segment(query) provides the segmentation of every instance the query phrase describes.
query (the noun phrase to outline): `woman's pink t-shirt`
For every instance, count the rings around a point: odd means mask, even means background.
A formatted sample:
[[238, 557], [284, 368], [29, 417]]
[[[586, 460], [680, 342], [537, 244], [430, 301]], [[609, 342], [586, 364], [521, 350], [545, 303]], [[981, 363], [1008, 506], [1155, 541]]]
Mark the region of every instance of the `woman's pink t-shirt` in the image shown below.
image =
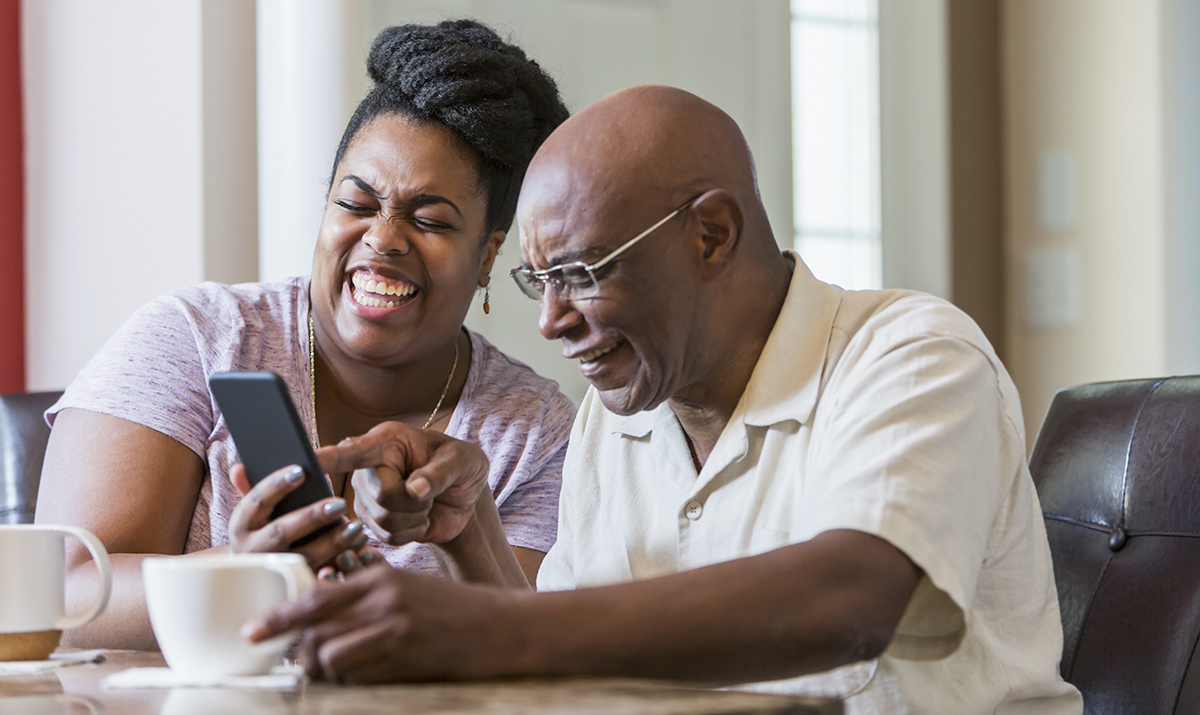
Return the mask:
[[[77, 408], [119, 417], [159, 431], [195, 452], [207, 466], [188, 534], [185, 553], [228, 543], [227, 522], [241, 495], [228, 479], [229, 468], [239, 460], [232, 440], [206, 384], [212, 372], [270, 370], [282, 376], [304, 424], [313, 420], [307, 329], [308, 277], [281, 282], [228, 285], [205, 283], [160, 297], [136, 312], [81, 372], [46, 416], [51, 426], [60, 409]], [[546, 552], [555, 540], [562, 465], [575, 410], [553, 381], [540, 377], [525, 365], [508, 357], [479, 335], [469, 331], [472, 349], [468, 378], [445, 434], [480, 445], [490, 460], [489, 482], [510, 544]], [[429, 546], [417, 544], [390, 547], [372, 537], [372, 542], [393, 566], [437, 572], [439, 567]]]

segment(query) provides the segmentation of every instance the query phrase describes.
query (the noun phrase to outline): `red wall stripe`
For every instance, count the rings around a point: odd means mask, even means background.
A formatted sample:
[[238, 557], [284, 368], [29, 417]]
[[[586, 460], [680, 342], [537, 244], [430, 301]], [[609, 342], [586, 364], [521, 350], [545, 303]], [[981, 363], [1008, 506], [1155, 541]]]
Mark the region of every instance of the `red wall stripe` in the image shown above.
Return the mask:
[[25, 391], [24, 253], [24, 186], [22, 104], [20, 60], [20, 0], [0, 0], [0, 393]]

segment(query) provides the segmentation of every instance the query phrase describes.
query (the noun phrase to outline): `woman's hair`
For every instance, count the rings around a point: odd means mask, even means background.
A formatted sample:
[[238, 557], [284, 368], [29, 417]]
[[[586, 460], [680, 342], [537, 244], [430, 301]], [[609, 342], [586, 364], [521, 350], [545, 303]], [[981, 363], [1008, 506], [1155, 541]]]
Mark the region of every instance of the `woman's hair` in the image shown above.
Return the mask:
[[477, 155], [479, 180], [487, 201], [486, 231], [508, 230], [514, 218], [518, 194], [528, 164], [545, 138], [569, 116], [552, 78], [519, 48], [502, 40], [493, 30], [473, 20], [455, 20], [431, 26], [414, 24], [385, 28], [374, 41], [366, 65], [375, 86], [360, 103], [346, 127], [335, 157], [331, 183], [346, 149], [363, 127], [380, 114], [400, 114], [415, 120], [443, 125]]

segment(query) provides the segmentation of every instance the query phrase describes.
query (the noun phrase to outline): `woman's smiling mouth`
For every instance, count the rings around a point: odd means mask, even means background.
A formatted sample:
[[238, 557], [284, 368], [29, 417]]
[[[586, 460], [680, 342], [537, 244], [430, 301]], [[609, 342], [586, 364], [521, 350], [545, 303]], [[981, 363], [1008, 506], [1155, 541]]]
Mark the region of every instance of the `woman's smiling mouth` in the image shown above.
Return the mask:
[[398, 307], [412, 300], [418, 291], [417, 287], [402, 280], [389, 278], [363, 271], [356, 271], [350, 276], [351, 294], [355, 302], [366, 307], [381, 308], [393, 308]]

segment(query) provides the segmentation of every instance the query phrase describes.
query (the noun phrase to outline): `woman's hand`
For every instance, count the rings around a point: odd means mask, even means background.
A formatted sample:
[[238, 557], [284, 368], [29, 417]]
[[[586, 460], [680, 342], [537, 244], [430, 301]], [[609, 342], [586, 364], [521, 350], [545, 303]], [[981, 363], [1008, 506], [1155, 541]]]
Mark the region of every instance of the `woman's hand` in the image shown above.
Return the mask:
[[383, 422], [360, 437], [348, 438], [337, 445], [325, 447], [317, 452], [323, 466], [330, 472], [353, 472], [352, 483], [355, 494], [355, 512], [383, 542], [394, 545], [412, 542], [446, 543], [459, 536], [475, 516], [475, 505], [487, 487], [489, 463], [483, 452], [475, 445], [448, 437], [434, 430], [416, 430], [397, 422]]
[[294, 466], [278, 470], [251, 488], [243, 465], [235, 464], [230, 472], [230, 480], [245, 495], [232, 514], [228, 527], [232, 552], [287, 552], [292, 543], [326, 525], [338, 523], [339, 527], [296, 549], [315, 571], [328, 564], [337, 564], [339, 558], [346, 563], [352, 555], [356, 566], [359, 552], [365, 549], [368, 540], [361, 521], [348, 522], [343, 515], [346, 509], [346, 502], [339, 498], [324, 499], [271, 520], [271, 514], [279, 500], [302, 484], [306, 475], [300, 467]]

